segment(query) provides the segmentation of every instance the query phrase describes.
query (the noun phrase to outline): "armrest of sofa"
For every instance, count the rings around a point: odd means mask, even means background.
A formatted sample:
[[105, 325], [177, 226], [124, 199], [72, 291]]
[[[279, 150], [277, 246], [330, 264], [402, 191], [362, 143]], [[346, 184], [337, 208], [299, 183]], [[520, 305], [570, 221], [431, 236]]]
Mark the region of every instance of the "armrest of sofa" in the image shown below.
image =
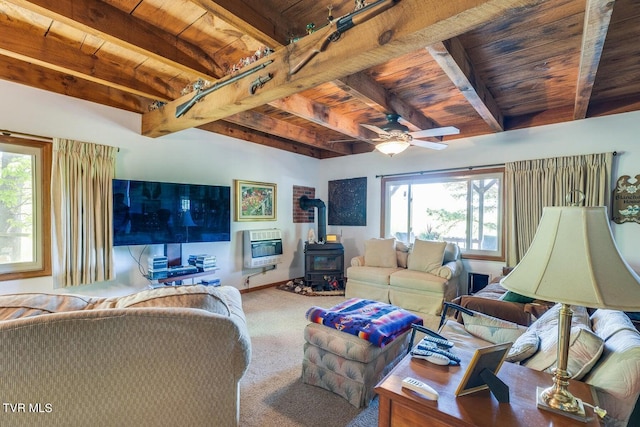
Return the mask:
[[462, 264], [460, 260], [451, 261], [446, 263], [441, 266], [434, 269], [428, 272], [430, 273], [448, 280], [456, 277], [460, 275], [462, 270]]
[[351, 260], [351, 266], [355, 267], [360, 266], [364, 266], [365, 264], [365, 260], [364, 256], [360, 255], [360, 256], [353, 257]]

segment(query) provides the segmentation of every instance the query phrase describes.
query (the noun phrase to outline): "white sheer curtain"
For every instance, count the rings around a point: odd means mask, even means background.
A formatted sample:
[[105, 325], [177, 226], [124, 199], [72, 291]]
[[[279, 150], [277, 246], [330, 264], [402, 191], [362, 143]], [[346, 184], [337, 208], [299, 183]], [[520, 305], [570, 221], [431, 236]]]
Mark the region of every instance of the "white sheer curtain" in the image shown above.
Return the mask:
[[567, 206], [576, 201], [574, 192], [570, 201], [566, 201], [566, 195], [577, 189], [584, 193], [585, 199], [581, 206], [609, 206], [613, 153], [596, 154], [521, 161], [505, 164], [505, 180], [507, 223], [507, 266], [515, 266], [526, 253], [535, 234], [544, 206]]
[[53, 278], [56, 287], [66, 287], [113, 279], [115, 275], [113, 262], [111, 224], [112, 218], [112, 180], [114, 176], [116, 147], [93, 144], [58, 138], [54, 138], [51, 188], [52, 204], [53, 247]]

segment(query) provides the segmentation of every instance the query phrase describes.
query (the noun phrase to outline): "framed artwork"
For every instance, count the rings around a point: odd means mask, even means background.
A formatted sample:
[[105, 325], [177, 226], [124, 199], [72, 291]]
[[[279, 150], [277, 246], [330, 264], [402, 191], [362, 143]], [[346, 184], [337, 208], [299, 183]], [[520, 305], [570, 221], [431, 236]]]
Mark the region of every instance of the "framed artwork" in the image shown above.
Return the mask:
[[238, 180], [234, 180], [235, 196], [235, 221], [276, 221], [277, 197], [277, 184]]
[[328, 210], [328, 225], [334, 225], [361, 226], [366, 226], [367, 182], [367, 177], [365, 177], [340, 180], [329, 181]]
[[455, 393], [456, 397], [489, 388], [487, 380], [490, 376], [495, 378], [513, 343], [506, 343], [480, 348], [476, 350]]

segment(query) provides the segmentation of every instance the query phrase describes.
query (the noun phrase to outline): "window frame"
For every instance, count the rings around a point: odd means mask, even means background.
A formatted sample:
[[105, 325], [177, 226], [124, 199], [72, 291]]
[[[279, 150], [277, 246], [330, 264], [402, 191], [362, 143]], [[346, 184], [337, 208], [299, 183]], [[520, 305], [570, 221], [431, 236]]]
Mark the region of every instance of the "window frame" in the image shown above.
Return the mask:
[[36, 176], [39, 184], [34, 190], [34, 210], [39, 211], [35, 214], [39, 219], [34, 231], [34, 242], [35, 252], [41, 259], [22, 268], [17, 266], [9, 271], [0, 273], [0, 281], [6, 281], [48, 276], [52, 275], [51, 246], [51, 201], [50, 192], [52, 157], [52, 143], [48, 141], [29, 138], [19, 138], [0, 133], [0, 143], [12, 146], [23, 147], [28, 147], [36, 150], [35, 157]]
[[383, 176], [381, 180], [381, 211], [380, 236], [387, 236], [387, 216], [388, 218], [387, 187], [388, 183], [398, 182], [399, 181], [406, 182], [410, 181], [411, 184], [418, 183], [429, 180], [440, 180], [447, 181], [447, 178], [464, 179], [477, 179], [479, 175], [501, 174], [501, 181], [500, 202], [498, 218], [499, 223], [498, 227], [500, 234], [499, 250], [497, 255], [492, 255], [485, 253], [478, 253], [478, 250], [466, 251], [461, 251], [461, 258], [477, 260], [498, 261], [505, 262], [506, 229], [505, 190], [504, 167], [485, 168], [444, 172], [405, 174], [390, 176]]

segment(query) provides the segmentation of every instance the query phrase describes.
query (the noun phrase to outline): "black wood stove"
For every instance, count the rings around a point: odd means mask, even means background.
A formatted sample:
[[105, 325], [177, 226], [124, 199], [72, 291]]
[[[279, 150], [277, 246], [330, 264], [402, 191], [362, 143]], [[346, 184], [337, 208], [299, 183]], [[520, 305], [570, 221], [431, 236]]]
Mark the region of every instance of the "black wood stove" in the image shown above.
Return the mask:
[[310, 286], [315, 290], [344, 290], [345, 285], [344, 280], [344, 249], [342, 243], [326, 243], [322, 244], [314, 243], [311, 244], [307, 242], [305, 245], [305, 274], [304, 281], [306, 286]]

